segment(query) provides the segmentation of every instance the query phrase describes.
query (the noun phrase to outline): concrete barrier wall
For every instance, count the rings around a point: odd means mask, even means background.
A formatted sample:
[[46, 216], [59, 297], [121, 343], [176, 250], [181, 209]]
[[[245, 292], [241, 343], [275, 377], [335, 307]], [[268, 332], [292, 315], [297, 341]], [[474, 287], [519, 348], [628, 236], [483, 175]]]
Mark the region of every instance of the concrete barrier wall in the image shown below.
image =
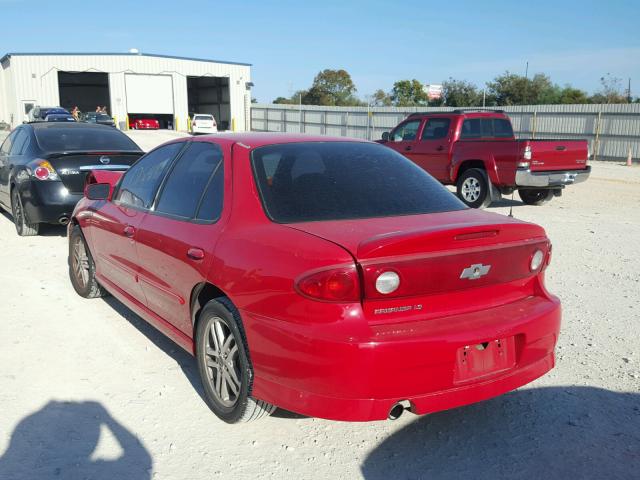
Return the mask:
[[[627, 158], [630, 148], [633, 159], [640, 160], [640, 104], [624, 104], [620, 105], [545, 105], [500, 107], [510, 116], [517, 138], [571, 138], [588, 140], [590, 150], [598, 160], [622, 160]], [[391, 129], [411, 113], [419, 111], [441, 112], [452, 111], [451, 107], [420, 108], [380, 107], [328, 107], [303, 105], [251, 104], [251, 130], [264, 131], [317, 134], [335, 136], [345, 136], [375, 140], [381, 138], [382, 133]]]

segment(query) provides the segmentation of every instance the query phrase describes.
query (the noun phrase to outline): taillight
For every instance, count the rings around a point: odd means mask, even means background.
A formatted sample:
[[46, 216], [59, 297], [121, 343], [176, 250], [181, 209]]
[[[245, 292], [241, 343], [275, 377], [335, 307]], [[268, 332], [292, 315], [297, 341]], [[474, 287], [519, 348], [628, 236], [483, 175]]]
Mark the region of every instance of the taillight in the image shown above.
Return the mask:
[[527, 145], [524, 150], [522, 158], [525, 160], [531, 160], [532, 158], [532, 150], [530, 145]]
[[42, 181], [53, 180], [59, 180], [59, 176], [51, 164], [46, 160], [37, 159], [29, 163], [29, 167], [32, 172], [33, 177], [37, 179]]
[[312, 299], [331, 302], [359, 302], [361, 297], [358, 274], [355, 267], [346, 267], [315, 272], [303, 276], [296, 281], [295, 286], [299, 293]]

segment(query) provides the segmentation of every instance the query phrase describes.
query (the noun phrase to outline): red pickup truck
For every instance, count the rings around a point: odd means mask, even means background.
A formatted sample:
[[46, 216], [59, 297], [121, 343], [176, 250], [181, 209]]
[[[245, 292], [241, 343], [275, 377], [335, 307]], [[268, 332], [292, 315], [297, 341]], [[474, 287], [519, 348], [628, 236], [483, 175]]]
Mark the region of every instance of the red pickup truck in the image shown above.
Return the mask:
[[482, 208], [517, 189], [524, 204], [540, 205], [561, 194], [565, 186], [585, 181], [591, 172], [587, 164], [588, 156], [587, 140], [516, 140], [509, 118], [500, 110], [477, 110], [463, 109], [443, 113], [416, 113], [409, 116], [390, 132], [384, 132], [380, 142], [404, 155], [444, 184], [457, 186], [457, 195], [470, 207]]

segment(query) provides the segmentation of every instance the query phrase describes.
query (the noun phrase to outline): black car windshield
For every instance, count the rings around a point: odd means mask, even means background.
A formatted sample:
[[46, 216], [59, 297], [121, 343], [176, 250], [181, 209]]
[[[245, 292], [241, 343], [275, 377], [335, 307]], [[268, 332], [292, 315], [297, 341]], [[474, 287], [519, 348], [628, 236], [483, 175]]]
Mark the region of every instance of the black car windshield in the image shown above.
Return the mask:
[[107, 152], [116, 151], [140, 151], [140, 149], [130, 138], [123, 133], [115, 129], [107, 127], [85, 128], [81, 127], [79, 123], [74, 125], [68, 125], [65, 129], [63, 125], [47, 128], [40, 128], [34, 129], [38, 143], [43, 150], [47, 152], [86, 151], [103, 151]]
[[111, 117], [106, 114], [98, 114], [97, 113], [96, 118], [98, 121], [110, 121], [112, 120]]
[[426, 172], [398, 153], [380, 144], [353, 142], [308, 142], [272, 145], [256, 148], [252, 153], [252, 165], [265, 211], [270, 218], [279, 223], [383, 217], [442, 212], [466, 209], [464, 204]]

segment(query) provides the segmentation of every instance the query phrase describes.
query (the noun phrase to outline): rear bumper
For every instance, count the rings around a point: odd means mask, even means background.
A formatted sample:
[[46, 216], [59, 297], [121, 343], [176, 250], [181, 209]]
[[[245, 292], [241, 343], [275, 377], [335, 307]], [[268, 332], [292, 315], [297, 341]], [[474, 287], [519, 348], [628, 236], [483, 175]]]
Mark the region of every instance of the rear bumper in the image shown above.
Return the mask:
[[[256, 318], [247, 312], [243, 312], [255, 374], [253, 395], [283, 408], [307, 415], [336, 420], [365, 421], [386, 419], [391, 408], [399, 401], [408, 401], [412, 412], [419, 414], [431, 413], [481, 401], [504, 393], [524, 385], [541, 376], [554, 367], [554, 350], [559, 332], [561, 312], [559, 300], [554, 297], [531, 297], [519, 301], [483, 311], [431, 320], [372, 327], [369, 338], [351, 341], [328, 337], [317, 338], [317, 327], [303, 336], [298, 328], [294, 333], [276, 327], [272, 321]], [[512, 337], [514, 341], [515, 364], [507, 369], [463, 381], [457, 379], [458, 359], [460, 348]]]
[[210, 134], [217, 133], [217, 128], [215, 127], [192, 127], [192, 133], [195, 134], [201, 133], [202, 134]]
[[27, 220], [31, 223], [60, 223], [60, 219], [64, 217], [70, 218], [76, 204], [84, 195], [69, 193], [61, 181], [29, 181], [23, 183], [18, 186]]
[[587, 166], [584, 170], [560, 171], [532, 172], [528, 169], [516, 169], [515, 184], [519, 187], [546, 188], [560, 187], [583, 182], [587, 180], [591, 171], [591, 167]]

